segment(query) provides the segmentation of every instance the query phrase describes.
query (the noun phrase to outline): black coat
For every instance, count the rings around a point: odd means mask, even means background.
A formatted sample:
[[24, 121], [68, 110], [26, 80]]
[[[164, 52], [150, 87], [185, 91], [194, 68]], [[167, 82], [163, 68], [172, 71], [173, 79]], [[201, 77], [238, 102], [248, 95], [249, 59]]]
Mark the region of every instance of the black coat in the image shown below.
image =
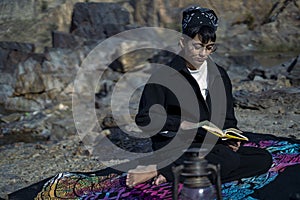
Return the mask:
[[[250, 147], [240, 147], [237, 152], [232, 151], [228, 146], [229, 141], [215, 140], [214, 135], [210, 134], [203, 140], [206, 133], [202, 128], [196, 130], [188, 131], [179, 129], [180, 123], [184, 120], [195, 122], [209, 120], [221, 128], [225, 129], [232, 127], [237, 128], [237, 121], [235, 117], [234, 112], [231, 82], [225, 70], [217, 65], [208, 58], [208, 95], [205, 101], [201, 93], [199, 86], [188, 70], [184, 59], [177, 55], [168, 67], [163, 67], [151, 76], [144, 89], [141, 99], [138, 113], [136, 116], [136, 122], [146, 135], [150, 129], [152, 136], [152, 147], [154, 151], [151, 158], [146, 158], [141, 160], [143, 165], [148, 164], [156, 164], [159, 173], [163, 175], [168, 181], [173, 181], [173, 177], [172, 170], [174, 166], [182, 165], [187, 158], [183, 152], [188, 148], [200, 148], [208, 153], [205, 158], [210, 164], [220, 164], [221, 168], [221, 177], [222, 181], [229, 181], [264, 173], [268, 170], [272, 163], [272, 157], [266, 150]], [[161, 131], [169, 131], [166, 133]]]
[[[237, 126], [237, 121], [234, 114], [232, 91], [232, 86], [228, 75], [222, 67], [218, 66], [210, 59], [207, 60], [208, 64], [208, 95], [205, 101], [200, 91], [199, 86], [188, 70], [184, 59], [180, 56], [176, 56], [169, 65], [172, 68], [163, 67], [153, 73], [148, 82], [145, 86], [143, 92], [140, 102], [138, 113], [136, 116], [136, 124], [145, 132], [150, 131], [158, 133], [164, 131], [177, 132], [179, 128], [181, 121], [185, 120], [193, 122], [197, 122], [205, 120], [209, 120], [220, 127], [224, 129]], [[156, 104], [161, 105], [164, 109], [166, 113], [159, 109], [152, 110], [154, 114], [151, 122], [149, 114], [150, 107]], [[198, 129], [197, 135], [203, 137], [205, 133], [203, 129]], [[153, 126], [149, 127], [150, 121]], [[167, 113], [167, 118], [163, 117]], [[162, 82], [162, 84], [157, 84], [158, 82]], [[198, 103], [198, 109], [195, 107]]]

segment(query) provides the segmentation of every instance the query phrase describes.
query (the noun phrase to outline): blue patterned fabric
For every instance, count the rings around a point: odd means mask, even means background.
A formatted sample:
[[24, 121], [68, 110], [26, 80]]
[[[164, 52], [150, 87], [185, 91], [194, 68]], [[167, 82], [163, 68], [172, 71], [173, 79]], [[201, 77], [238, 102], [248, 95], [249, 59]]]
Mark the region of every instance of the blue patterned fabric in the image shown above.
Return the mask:
[[[138, 185], [133, 188], [127, 188], [125, 182], [126, 174], [118, 173], [111, 168], [89, 173], [71, 173], [67, 172], [58, 174], [52, 177], [28, 187], [15, 192], [9, 195], [9, 199], [15, 200], [16, 199], [83, 199], [87, 200], [94, 199], [108, 199], [157, 200], [161, 200], [172, 199], [172, 190], [171, 183], [165, 183], [158, 186], [152, 185], [151, 181]], [[288, 199], [293, 195], [300, 195], [300, 156], [299, 152], [300, 142], [285, 138], [279, 138], [269, 135], [256, 134], [251, 133], [251, 135], [247, 135], [252, 142], [248, 142], [243, 146], [253, 146], [267, 149], [272, 154], [273, 160], [273, 165], [267, 173], [257, 176], [243, 179], [222, 184], [222, 195], [224, 200], [244, 200], [267, 199], [277, 200]], [[180, 185], [179, 191], [180, 193], [182, 185]]]
[[[158, 186], [152, 185], [150, 181], [136, 186], [133, 188], [126, 187], [125, 181], [126, 175], [109, 174], [104, 176], [94, 175], [86, 175], [70, 173], [62, 173], [57, 175], [46, 183], [43, 189], [35, 199], [82, 199], [86, 200], [93, 199], [130, 199], [134, 200], [141, 199], [152, 199], [161, 200], [172, 199], [172, 190], [171, 183], [166, 183]], [[257, 190], [262, 188], [275, 180], [277, 176], [285, 170], [289, 166], [300, 164], [299, 145], [298, 143], [292, 143], [288, 141], [270, 140], [264, 140], [257, 143], [245, 143], [244, 146], [253, 146], [267, 149], [272, 154], [273, 160], [273, 164], [270, 170], [266, 173], [259, 176], [241, 179], [242, 180], [222, 184], [222, 195], [224, 200], [252, 200], [257, 199], [251, 196]]]

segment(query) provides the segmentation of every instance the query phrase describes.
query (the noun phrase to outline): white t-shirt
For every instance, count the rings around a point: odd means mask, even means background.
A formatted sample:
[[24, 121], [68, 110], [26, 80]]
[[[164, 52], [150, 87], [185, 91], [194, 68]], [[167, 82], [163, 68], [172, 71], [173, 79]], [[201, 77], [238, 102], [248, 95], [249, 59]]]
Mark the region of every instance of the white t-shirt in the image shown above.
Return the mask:
[[208, 89], [208, 84], [207, 67], [207, 61], [203, 61], [205, 62], [200, 66], [200, 68], [196, 70], [191, 70], [188, 68], [191, 74], [197, 82], [200, 88], [201, 92], [202, 95], [205, 100], [207, 95]]

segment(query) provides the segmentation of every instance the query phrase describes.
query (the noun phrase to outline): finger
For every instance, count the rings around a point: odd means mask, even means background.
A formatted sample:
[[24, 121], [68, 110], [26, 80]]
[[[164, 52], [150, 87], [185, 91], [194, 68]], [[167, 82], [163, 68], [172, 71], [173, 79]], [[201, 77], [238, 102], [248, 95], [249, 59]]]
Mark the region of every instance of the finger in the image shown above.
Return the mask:
[[236, 142], [232, 140], [228, 140], [223, 143], [228, 146], [233, 145], [231, 146], [236, 146]]
[[236, 152], [238, 149], [238, 147], [231, 145], [227, 146], [231, 149]]

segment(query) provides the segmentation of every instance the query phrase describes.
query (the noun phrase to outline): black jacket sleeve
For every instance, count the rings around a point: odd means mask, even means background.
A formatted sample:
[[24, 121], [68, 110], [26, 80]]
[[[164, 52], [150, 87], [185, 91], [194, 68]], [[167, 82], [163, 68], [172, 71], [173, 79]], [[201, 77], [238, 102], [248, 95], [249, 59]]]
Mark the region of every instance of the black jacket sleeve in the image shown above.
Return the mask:
[[[138, 112], [135, 118], [136, 124], [145, 132], [150, 131], [154, 131], [158, 132], [163, 131], [172, 131], [176, 132], [179, 128], [181, 119], [179, 115], [175, 114], [173, 115], [167, 110], [170, 110], [170, 105], [166, 105], [166, 98], [170, 98], [170, 91], [166, 88], [160, 85], [151, 83], [152, 84], [146, 84], [143, 91], [140, 102]], [[173, 99], [176, 99], [175, 95]]]

